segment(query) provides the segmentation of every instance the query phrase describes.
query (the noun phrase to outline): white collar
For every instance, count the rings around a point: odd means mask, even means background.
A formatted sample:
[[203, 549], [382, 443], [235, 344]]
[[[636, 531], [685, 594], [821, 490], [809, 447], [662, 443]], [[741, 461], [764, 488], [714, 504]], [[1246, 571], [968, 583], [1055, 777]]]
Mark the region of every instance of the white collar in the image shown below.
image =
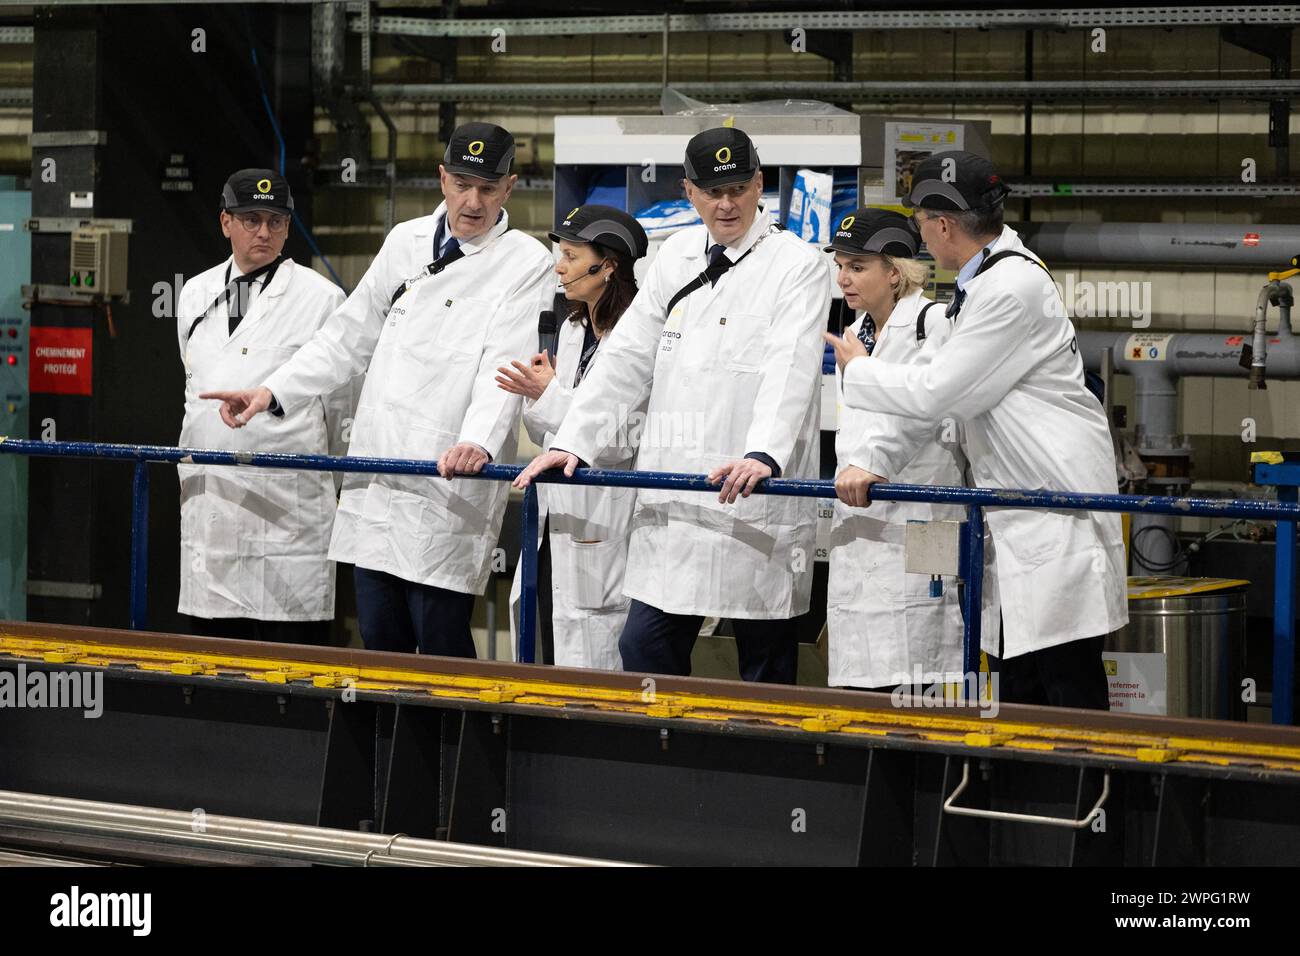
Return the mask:
[[[458, 240], [462, 253], [467, 256], [480, 252], [487, 247], [509, 228], [507, 211], [502, 208], [499, 218], [489, 230], [471, 240]], [[439, 225], [445, 221], [447, 210], [445, 199], [437, 208], [433, 215], [433, 234], [436, 235]], [[444, 233], [444, 243], [450, 234]]]
[[[724, 255], [733, 262], [737, 260], [744, 254], [761, 238], [766, 235], [772, 224], [772, 219], [768, 214], [764, 203], [760, 200], [755, 214], [754, 221], [744, 235], [735, 243], [731, 245], [724, 244]], [[706, 230], [707, 241], [704, 252], [706, 256], [709, 248], [719, 243]]]

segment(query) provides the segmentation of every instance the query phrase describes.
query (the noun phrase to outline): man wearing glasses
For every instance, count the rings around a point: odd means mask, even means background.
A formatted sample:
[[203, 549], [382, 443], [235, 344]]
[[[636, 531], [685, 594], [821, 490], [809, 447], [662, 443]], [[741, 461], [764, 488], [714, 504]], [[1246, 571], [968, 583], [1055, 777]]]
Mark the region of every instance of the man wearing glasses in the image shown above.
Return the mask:
[[200, 396], [222, 403], [208, 414], [235, 429], [248, 429], [277, 416], [294, 414], [361, 371], [367, 372], [348, 446], [350, 456], [436, 460], [441, 480], [422, 475], [350, 474], [344, 480], [329, 551], [335, 560], [353, 564], [361, 639], [368, 649], [475, 658], [471, 621], [474, 600], [487, 586], [509, 491], [502, 482], [453, 478], [479, 473], [490, 460], [513, 456], [522, 399], [496, 387], [497, 369], [536, 347], [538, 314], [553, 301], [555, 286], [551, 255], [539, 241], [511, 226], [505, 207], [516, 181], [514, 136], [497, 125], [473, 122], [454, 129], [439, 167], [443, 203], [432, 213], [395, 225], [351, 296], [308, 342], [269, 374], [233, 390], [229, 382]]
[[[184, 418], [179, 442], [182, 447], [309, 454], [341, 453], [346, 444], [341, 435], [343, 420], [353, 413], [353, 381], [281, 417], [264, 416], [244, 431], [225, 428], [200, 393], [217, 386], [256, 386], [308, 340], [345, 299], [342, 291], [318, 274], [282, 255], [294, 206], [284, 178], [268, 169], [245, 169], [232, 174], [223, 190], [219, 215], [222, 234], [230, 240], [231, 257], [186, 283], [178, 299], [177, 332], [186, 375]], [[326, 554], [337, 497], [330, 473], [209, 466], [181, 465], [181, 552], [179, 612], [189, 616], [195, 634], [302, 644], [327, 644], [334, 612], [335, 570]]]

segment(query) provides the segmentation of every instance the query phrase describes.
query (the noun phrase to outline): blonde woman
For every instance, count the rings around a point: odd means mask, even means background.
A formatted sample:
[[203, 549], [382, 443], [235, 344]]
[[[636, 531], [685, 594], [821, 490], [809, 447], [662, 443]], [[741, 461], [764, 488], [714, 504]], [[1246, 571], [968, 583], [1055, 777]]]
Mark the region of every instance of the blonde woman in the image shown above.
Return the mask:
[[[930, 576], [905, 572], [904, 535], [907, 521], [961, 520], [961, 507], [922, 503], [884, 502], [870, 504], [868, 486], [874, 480], [913, 484], [963, 485], [965, 463], [956, 422], [933, 423], [853, 409], [838, 401], [836, 446], [837, 466], [828, 591], [829, 685], [886, 691], [905, 685], [955, 681], [962, 679], [962, 624], [956, 578], [943, 578], [941, 596], [932, 597]], [[953, 327], [944, 310], [922, 294], [929, 266], [915, 258], [920, 239], [908, 216], [866, 207], [841, 220], [826, 251], [834, 253], [837, 284], [855, 317], [848, 329], [874, 356], [901, 363], [924, 363], [950, 337]]]

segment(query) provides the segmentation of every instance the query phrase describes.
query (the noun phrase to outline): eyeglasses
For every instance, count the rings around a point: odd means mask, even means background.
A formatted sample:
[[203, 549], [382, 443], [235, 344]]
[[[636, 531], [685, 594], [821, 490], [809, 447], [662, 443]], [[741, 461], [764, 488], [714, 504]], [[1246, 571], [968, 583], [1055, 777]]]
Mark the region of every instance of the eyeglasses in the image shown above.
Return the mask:
[[259, 231], [264, 222], [272, 235], [281, 234], [287, 231], [289, 223], [289, 217], [284, 215], [268, 215], [263, 218], [259, 213], [245, 213], [243, 214], [235, 214], [232, 218], [239, 222], [245, 231], [249, 233], [255, 233]]

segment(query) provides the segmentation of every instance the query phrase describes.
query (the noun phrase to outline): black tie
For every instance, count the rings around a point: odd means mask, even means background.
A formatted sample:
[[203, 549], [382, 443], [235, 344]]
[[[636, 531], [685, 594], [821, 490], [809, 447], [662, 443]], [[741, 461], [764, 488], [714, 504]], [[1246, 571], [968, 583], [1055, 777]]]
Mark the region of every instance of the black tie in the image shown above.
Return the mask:
[[233, 335], [248, 310], [248, 307], [255, 282], [261, 278], [261, 273], [256, 274], [242, 275], [233, 279], [233, 287], [227, 299], [229, 328], [229, 334]]
[[868, 355], [872, 355], [876, 342], [876, 326], [873, 319], [869, 313], [864, 313], [863, 320], [861, 325], [857, 334], [858, 338], [866, 348]]
[[721, 244], [714, 244], [709, 249], [707, 254], [708, 262], [708, 273], [710, 277], [710, 285], [715, 285], [717, 280], [731, 265], [728, 260], [725, 265], [719, 266], [720, 259], [725, 261], [725, 247]]
[[444, 245], [441, 257], [433, 264], [432, 270], [432, 274], [439, 274], [447, 265], [464, 257], [464, 254], [460, 247], [460, 243], [455, 237], [451, 237]]
[[947, 318], [955, 318], [960, 310], [967, 294], [964, 289], [958, 287], [952, 301], [948, 304], [945, 314]]

